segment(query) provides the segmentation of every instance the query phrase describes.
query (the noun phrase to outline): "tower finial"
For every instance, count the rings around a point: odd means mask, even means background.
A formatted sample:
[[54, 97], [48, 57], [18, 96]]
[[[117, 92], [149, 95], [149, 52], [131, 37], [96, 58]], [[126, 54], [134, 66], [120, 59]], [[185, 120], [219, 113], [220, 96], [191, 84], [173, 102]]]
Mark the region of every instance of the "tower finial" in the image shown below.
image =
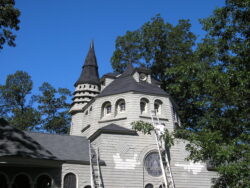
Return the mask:
[[94, 48], [94, 40], [91, 40], [90, 47], [90, 48]]

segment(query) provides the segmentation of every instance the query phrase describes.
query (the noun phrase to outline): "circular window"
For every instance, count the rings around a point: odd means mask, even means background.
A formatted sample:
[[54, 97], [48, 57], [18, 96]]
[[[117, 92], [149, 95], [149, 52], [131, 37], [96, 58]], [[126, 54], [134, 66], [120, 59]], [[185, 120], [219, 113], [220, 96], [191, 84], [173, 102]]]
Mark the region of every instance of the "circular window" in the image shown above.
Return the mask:
[[151, 152], [151, 153], [147, 155], [144, 161], [144, 166], [149, 175], [156, 177], [161, 176], [162, 174], [162, 172], [160, 164], [160, 158], [158, 152]]
[[146, 81], [147, 79], [147, 75], [143, 73], [142, 72], [139, 76], [140, 80], [142, 81]]

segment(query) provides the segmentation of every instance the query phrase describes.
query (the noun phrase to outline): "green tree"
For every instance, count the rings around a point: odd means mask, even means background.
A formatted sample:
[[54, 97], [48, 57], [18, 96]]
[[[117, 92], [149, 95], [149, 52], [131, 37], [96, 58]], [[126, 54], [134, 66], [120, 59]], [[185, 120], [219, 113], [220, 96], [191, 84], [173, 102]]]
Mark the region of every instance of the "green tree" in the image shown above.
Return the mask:
[[2, 49], [4, 44], [6, 43], [10, 46], [15, 46], [15, 45], [14, 41], [16, 37], [14, 33], [12, 32], [15, 30], [19, 30], [19, 25], [20, 19], [19, 21], [20, 11], [14, 7], [15, 5], [15, 1], [13, 0], [0, 0], [0, 49]]
[[46, 82], [42, 84], [42, 85], [39, 89], [41, 93], [41, 94], [36, 96], [35, 98], [38, 103], [38, 109], [41, 114], [42, 118], [41, 125], [40, 129], [44, 129], [49, 132], [52, 133], [64, 134], [69, 132], [68, 131], [70, 126], [70, 116], [68, 112], [70, 107], [70, 104], [66, 101], [68, 101], [68, 97], [72, 95], [71, 94], [69, 90], [64, 88], [60, 88], [57, 90], [48, 83]]
[[168, 83], [175, 79], [172, 74], [171, 77], [165, 74], [166, 69], [177, 65], [180, 63], [189, 63], [193, 61], [193, 52], [192, 48], [194, 47], [196, 37], [190, 30], [191, 25], [188, 20], [180, 20], [178, 24], [174, 27], [171, 23], [164, 22], [163, 18], [157, 15], [148, 22], [144, 24], [138, 29], [134, 31], [129, 31], [123, 36], [119, 36], [116, 41], [116, 48], [111, 59], [113, 69], [118, 72], [123, 72], [126, 67], [128, 62], [130, 62], [141, 65], [151, 68], [153, 76], [157, 79], [161, 81], [164, 89], [168, 84]]
[[18, 71], [14, 74], [10, 75], [7, 77], [5, 85], [0, 85], [0, 115], [8, 120], [12, 124], [21, 129], [25, 130], [29, 129], [30, 130], [34, 128], [37, 124], [39, 121], [40, 117], [38, 112], [32, 106], [32, 100], [31, 100], [27, 102], [27, 98], [31, 97], [30, 96], [33, 84], [29, 75], [25, 72], [21, 71]]
[[197, 160], [209, 160], [216, 168], [221, 177], [215, 180], [215, 187], [250, 187], [250, 173], [249, 169], [250, 163], [250, 115], [250, 88], [250, 57], [249, 53], [250, 29], [250, 0], [244, 0], [240, 1], [234, 0], [227, 0], [225, 6], [214, 11], [213, 15], [206, 19], [201, 20], [204, 29], [208, 33], [197, 50], [197, 55], [201, 64], [206, 64], [207, 70], [203, 71], [203, 75], [198, 78], [203, 84], [203, 91], [199, 91], [201, 96], [196, 103], [197, 107], [203, 109], [203, 115], [197, 118], [195, 132], [191, 131], [184, 133], [191, 142], [186, 148], [191, 152], [190, 159]]
[[219, 174], [219, 178], [214, 179], [214, 187], [237, 187], [241, 188], [250, 187], [250, 173], [249, 169], [250, 163], [250, 97], [250, 60], [249, 37], [250, 29], [249, 25], [250, 21], [250, 0], [244, 0], [240, 1], [234, 0], [227, 0], [224, 6], [215, 10], [213, 15], [200, 21], [207, 34], [203, 40], [198, 46], [193, 57], [193, 61], [187, 63], [183, 61], [170, 67], [165, 70], [166, 77], [170, 79], [166, 87], [167, 91], [171, 94], [178, 104], [180, 108], [179, 113], [182, 120], [182, 128], [175, 131], [175, 136], [186, 139], [191, 142], [185, 147], [190, 153], [189, 159], [196, 161], [209, 161], [215, 168]]

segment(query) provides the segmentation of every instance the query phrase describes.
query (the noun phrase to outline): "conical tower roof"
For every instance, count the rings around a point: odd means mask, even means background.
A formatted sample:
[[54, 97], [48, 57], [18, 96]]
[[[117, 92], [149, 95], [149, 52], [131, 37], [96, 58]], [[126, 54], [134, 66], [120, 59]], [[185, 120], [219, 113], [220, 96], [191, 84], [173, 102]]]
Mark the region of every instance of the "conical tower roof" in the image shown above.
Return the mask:
[[93, 41], [92, 41], [87, 55], [85, 59], [84, 65], [83, 65], [81, 74], [79, 78], [75, 84], [75, 86], [79, 85], [80, 84], [90, 84], [99, 85], [100, 82], [99, 79], [98, 67], [95, 53]]

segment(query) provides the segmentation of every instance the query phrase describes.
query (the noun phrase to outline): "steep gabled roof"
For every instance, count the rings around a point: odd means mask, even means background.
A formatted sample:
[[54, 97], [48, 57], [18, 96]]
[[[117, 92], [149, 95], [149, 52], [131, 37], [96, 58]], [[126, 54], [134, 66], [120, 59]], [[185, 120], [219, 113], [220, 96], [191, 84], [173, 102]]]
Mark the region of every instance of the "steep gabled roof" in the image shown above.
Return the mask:
[[98, 69], [98, 67], [95, 53], [93, 41], [92, 40], [89, 51], [85, 60], [85, 62], [82, 68], [82, 70], [81, 74], [79, 78], [75, 84], [76, 87], [79, 84], [92, 84], [99, 85], [100, 83]]

